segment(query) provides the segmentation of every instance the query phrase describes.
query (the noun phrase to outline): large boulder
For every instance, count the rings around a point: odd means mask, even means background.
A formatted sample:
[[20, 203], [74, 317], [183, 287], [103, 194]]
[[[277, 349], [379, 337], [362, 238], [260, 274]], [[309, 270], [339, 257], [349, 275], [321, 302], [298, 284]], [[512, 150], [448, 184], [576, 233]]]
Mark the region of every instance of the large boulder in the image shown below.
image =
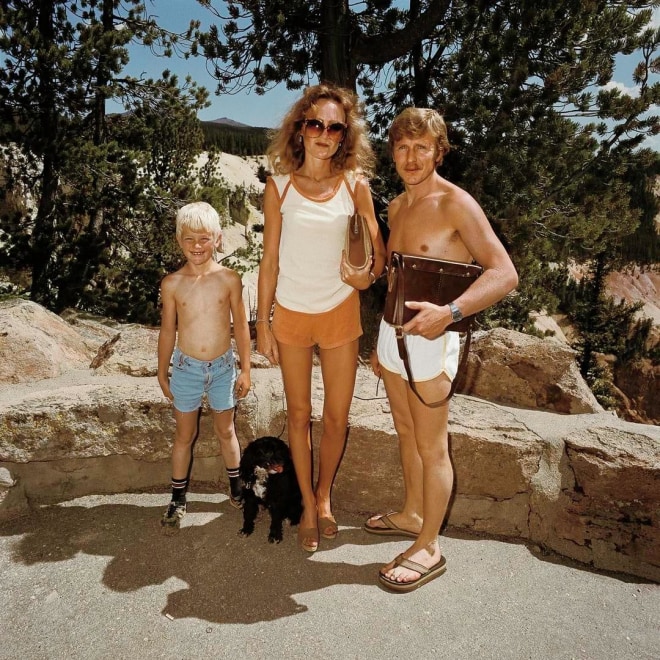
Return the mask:
[[99, 374], [115, 374], [120, 373], [135, 376], [156, 376], [158, 365], [157, 357], [158, 335], [158, 329], [133, 324], [123, 326], [121, 330], [101, 345], [90, 365]]
[[450, 410], [450, 448], [455, 471], [455, 491], [453, 505], [450, 510], [449, 523], [477, 531], [521, 538], [529, 538], [529, 519], [532, 491], [531, 482], [538, 470], [545, 443], [544, 439], [529, 430], [512, 411], [457, 396]]
[[502, 404], [547, 410], [568, 414], [603, 412], [602, 408], [580, 374], [575, 358], [575, 351], [556, 339], [550, 338], [542, 339], [498, 327], [492, 331], [475, 333], [469, 357], [466, 377], [460, 392]]
[[604, 415], [588, 424], [580, 423], [562, 437], [559, 461], [553, 466], [554, 488], [544, 494], [539, 490], [530, 521], [530, 533], [542, 545], [559, 553], [604, 569], [631, 573], [659, 581], [660, 576], [660, 434], [656, 427], [629, 423]]
[[77, 331], [85, 343], [88, 347], [92, 357], [95, 356], [100, 346], [119, 335], [124, 325], [111, 319], [106, 318], [80, 311], [75, 309], [67, 308], [60, 313], [61, 318], [63, 319]]
[[606, 425], [599, 428], [589, 428], [565, 438], [566, 456], [569, 470], [562, 490], [564, 510], [580, 523], [571, 530], [576, 533], [570, 540], [580, 545], [587, 545], [601, 567], [614, 568], [612, 558], [616, 553], [617, 563], [642, 560], [650, 564], [660, 565], [660, 538], [657, 533], [660, 522], [659, 494], [660, 480], [660, 454], [658, 445], [647, 432], [647, 426], [640, 424], [636, 433], [634, 427], [618, 427]]
[[11, 383], [19, 383], [57, 377], [71, 370], [88, 367], [93, 355], [89, 347], [79, 333], [60, 317], [33, 302], [17, 298], [0, 301], [0, 382]]
[[660, 365], [654, 364], [652, 360], [645, 358], [623, 365], [615, 365], [613, 371], [614, 383], [627, 397], [630, 416], [634, 416], [645, 423], [660, 424], [660, 397], [659, 393], [660, 371]]

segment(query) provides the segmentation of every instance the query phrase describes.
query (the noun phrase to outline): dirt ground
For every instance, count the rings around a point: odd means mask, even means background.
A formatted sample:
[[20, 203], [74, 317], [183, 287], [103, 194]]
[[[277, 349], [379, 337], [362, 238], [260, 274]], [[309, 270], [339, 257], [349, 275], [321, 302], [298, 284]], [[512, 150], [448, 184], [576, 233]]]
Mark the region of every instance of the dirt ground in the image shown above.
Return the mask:
[[267, 543], [267, 520], [262, 516], [252, 537], [240, 538], [241, 513], [231, 507], [225, 495], [193, 492], [182, 529], [173, 537], [162, 536], [158, 521], [168, 497], [165, 493], [89, 496], [36, 510], [32, 515], [0, 526], [0, 597], [4, 606], [0, 626], [0, 659], [238, 658], [452, 658], [638, 660], [659, 657], [660, 586], [625, 576], [594, 572], [521, 543], [510, 543], [447, 531], [440, 541], [449, 566], [446, 574], [410, 594], [391, 594], [377, 585], [378, 568], [408, 547], [409, 539], [375, 537], [361, 530], [362, 519], [337, 510], [341, 531], [336, 541], [325, 541], [313, 556], [297, 548], [294, 529], [286, 528], [282, 544]]

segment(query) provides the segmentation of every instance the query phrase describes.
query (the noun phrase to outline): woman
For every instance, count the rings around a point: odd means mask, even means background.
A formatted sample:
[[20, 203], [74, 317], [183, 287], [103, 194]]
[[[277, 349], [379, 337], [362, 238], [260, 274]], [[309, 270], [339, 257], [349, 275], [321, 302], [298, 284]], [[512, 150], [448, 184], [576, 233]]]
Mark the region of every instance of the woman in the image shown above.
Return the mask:
[[[326, 84], [307, 88], [285, 117], [266, 151], [274, 175], [267, 180], [264, 196], [264, 250], [259, 272], [257, 322], [257, 351], [281, 367], [288, 412], [288, 439], [305, 507], [297, 534], [301, 547], [308, 552], [317, 551], [320, 536], [333, 540], [339, 531], [331, 507], [331, 489], [345, 447], [349, 410], [355, 383], [359, 338], [362, 333], [358, 290], [367, 289], [381, 273], [385, 262], [385, 249], [378, 228], [367, 178], [374, 160], [356, 95], [352, 91]], [[348, 264], [343, 249], [348, 217], [356, 210], [366, 217], [374, 246], [374, 261], [359, 271]], [[324, 389], [323, 426], [319, 452], [318, 479], [314, 489], [310, 431], [311, 413], [311, 377], [314, 347], [318, 345]]]

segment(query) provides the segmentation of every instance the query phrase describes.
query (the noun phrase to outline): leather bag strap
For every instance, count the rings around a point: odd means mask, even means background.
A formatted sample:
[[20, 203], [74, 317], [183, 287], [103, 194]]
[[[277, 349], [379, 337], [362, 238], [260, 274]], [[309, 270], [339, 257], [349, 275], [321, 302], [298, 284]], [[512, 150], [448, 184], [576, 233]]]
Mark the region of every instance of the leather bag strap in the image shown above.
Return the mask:
[[[343, 178], [347, 189], [352, 199], [354, 206], [354, 212], [357, 212], [357, 205], [356, 192], [354, 188], [352, 188], [349, 180], [345, 172]], [[357, 179], [352, 182], [357, 186]]]
[[397, 327], [397, 333], [399, 333], [399, 327], [403, 325], [405, 300], [404, 285], [404, 261], [398, 253], [394, 253], [392, 256], [392, 262], [391, 266], [394, 270], [393, 277], [395, 277], [396, 287], [397, 287], [395, 301], [396, 305], [395, 309], [394, 320]]
[[465, 343], [456, 375], [451, 384], [450, 390], [447, 396], [442, 400], [435, 402], [426, 402], [418, 391], [412, 373], [409, 361], [409, 357], [403, 332], [398, 327], [396, 333], [397, 344], [399, 355], [403, 362], [411, 389], [420, 401], [425, 405], [432, 408], [440, 407], [448, 402], [454, 394], [457, 386], [459, 375], [464, 372], [467, 365], [467, 360], [470, 348], [472, 330], [471, 326], [466, 333]]

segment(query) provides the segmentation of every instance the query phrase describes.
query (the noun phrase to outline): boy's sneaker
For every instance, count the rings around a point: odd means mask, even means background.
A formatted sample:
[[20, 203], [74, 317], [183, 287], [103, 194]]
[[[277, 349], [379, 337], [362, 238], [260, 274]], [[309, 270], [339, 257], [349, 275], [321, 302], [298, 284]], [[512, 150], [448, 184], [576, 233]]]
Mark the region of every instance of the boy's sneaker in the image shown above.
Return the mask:
[[173, 501], [170, 502], [166, 511], [161, 519], [161, 526], [166, 529], [179, 529], [181, 520], [186, 512], [186, 501]]

